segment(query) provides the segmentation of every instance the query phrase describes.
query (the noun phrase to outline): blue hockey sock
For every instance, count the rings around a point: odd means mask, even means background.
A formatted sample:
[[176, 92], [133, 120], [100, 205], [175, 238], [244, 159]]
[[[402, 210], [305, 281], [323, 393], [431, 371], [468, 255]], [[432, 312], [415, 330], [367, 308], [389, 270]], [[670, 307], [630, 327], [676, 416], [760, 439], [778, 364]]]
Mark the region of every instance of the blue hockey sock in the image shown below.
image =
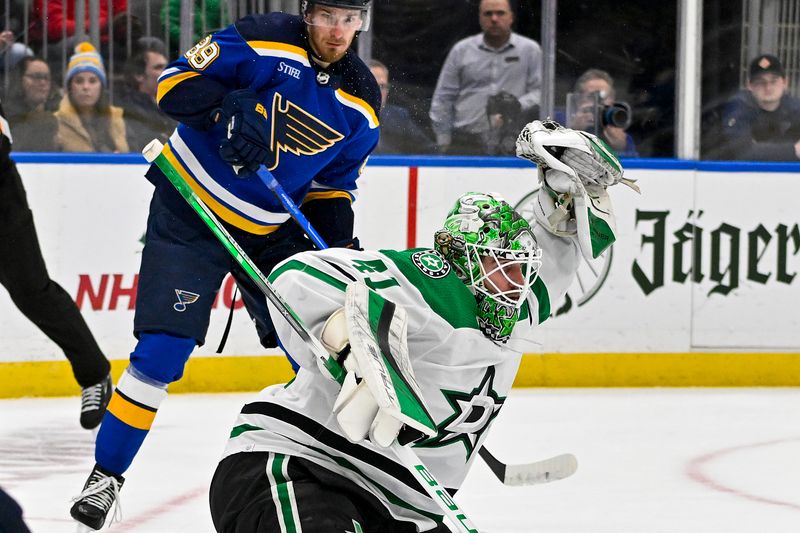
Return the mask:
[[148, 378], [136, 370], [133, 366], [129, 366], [120, 379], [114, 392], [97, 436], [95, 451], [95, 460], [103, 468], [120, 475], [128, 469], [150, 429], [160, 404], [167, 395], [166, 384], [160, 383]]

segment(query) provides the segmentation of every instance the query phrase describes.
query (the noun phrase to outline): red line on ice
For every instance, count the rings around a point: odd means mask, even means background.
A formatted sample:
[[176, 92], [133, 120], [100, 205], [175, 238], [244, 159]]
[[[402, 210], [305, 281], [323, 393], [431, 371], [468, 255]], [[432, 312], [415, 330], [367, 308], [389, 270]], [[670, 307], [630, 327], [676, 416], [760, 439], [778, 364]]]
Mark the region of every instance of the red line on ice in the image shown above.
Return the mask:
[[800, 439], [783, 439], [734, 447], [720, 450], [699, 456], [689, 461], [686, 468], [686, 474], [693, 480], [714, 490], [731, 494], [746, 499], [757, 502], [784, 507], [800, 511], [800, 504], [773, 499], [752, 494], [727, 486], [715, 480], [708, 474], [703, 471], [705, 466], [717, 459], [740, 451], [762, 447], [771, 446], [788, 442], [798, 441]]
[[[135, 528], [188, 503], [198, 497], [206, 495], [208, 491], [208, 487], [200, 487], [184, 493], [134, 517], [128, 519], [123, 513], [123, 521], [114, 525], [114, 531], [117, 532], [131, 531]], [[107, 522], [111, 520], [114, 511], [113, 508], [108, 517]], [[122, 497], [124, 502], [124, 494]]]

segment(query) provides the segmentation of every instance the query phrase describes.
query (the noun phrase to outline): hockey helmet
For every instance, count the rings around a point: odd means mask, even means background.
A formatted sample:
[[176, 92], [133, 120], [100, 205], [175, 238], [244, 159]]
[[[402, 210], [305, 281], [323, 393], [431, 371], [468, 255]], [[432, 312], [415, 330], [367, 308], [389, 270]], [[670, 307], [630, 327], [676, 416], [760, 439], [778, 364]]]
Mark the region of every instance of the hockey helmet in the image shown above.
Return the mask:
[[[301, 7], [301, 12], [306, 23], [310, 25], [329, 25], [333, 22], [319, 17], [313, 17], [309, 15], [310, 8], [314, 5], [319, 5], [345, 9], [355, 9], [360, 11], [360, 14], [358, 31], [366, 31], [369, 29], [371, 20], [371, 8], [372, 0], [303, 0]], [[342, 22], [347, 23], [344, 19]]]
[[460, 279], [464, 282], [476, 298], [478, 324], [483, 334], [495, 341], [506, 342], [510, 336], [532, 285], [538, 276], [542, 252], [538, 245], [527, 220], [522, 217], [498, 194], [470, 192], [462, 195], [448, 214], [443, 228], [435, 233], [434, 248], [447, 259]]

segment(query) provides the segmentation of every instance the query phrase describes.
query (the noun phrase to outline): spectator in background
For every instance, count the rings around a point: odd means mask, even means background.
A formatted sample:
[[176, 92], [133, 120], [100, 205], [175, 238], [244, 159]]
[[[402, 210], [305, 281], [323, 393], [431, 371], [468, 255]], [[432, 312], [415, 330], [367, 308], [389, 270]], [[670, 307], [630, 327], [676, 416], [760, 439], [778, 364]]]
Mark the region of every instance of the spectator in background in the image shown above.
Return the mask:
[[151, 47], [139, 51], [127, 61], [125, 68], [125, 84], [114, 97], [124, 111], [127, 141], [131, 151], [139, 152], [155, 137], [164, 144], [178, 124], [159, 109], [156, 101], [158, 80], [168, 61], [159, 47]]
[[57, 127], [57, 122], [53, 112], [57, 108], [61, 93], [54, 89], [49, 66], [43, 59], [35, 56], [22, 58], [14, 70], [8, 96], [4, 103], [6, 107], [7, 118], [14, 131], [14, 150], [19, 151], [46, 152], [56, 151], [55, 134]]
[[15, 42], [15, 36], [13, 32], [9, 30], [0, 31], [0, 72], [4, 71], [7, 62], [9, 69], [15, 67], [24, 57], [33, 55], [33, 51], [22, 43]]
[[435, 145], [431, 140], [414, 121], [406, 108], [396, 105], [387, 103], [390, 89], [389, 71], [385, 64], [376, 60], [369, 61], [369, 67], [378, 84], [381, 94], [381, 104], [380, 119], [381, 127], [379, 144], [373, 153], [380, 154], [429, 154], [435, 150]]
[[[623, 128], [608, 124], [595, 125], [596, 106], [610, 106], [616, 103], [616, 93], [613, 79], [608, 72], [598, 69], [588, 69], [576, 80], [574, 91], [578, 102], [584, 105], [579, 105], [577, 111], [567, 123], [570, 128], [588, 131], [597, 135], [613, 149], [618, 157], [639, 157], [633, 138]], [[588, 106], [589, 112], [581, 111]]]
[[[431, 103], [430, 116], [440, 151], [452, 154], [489, 154], [493, 133], [507, 126], [512, 118], [523, 124], [538, 115], [538, 105], [540, 100], [542, 55], [540, 46], [534, 41], [512, 32], [514, 17], [508, 0], [481, 0], [479, 7], [479, 21], [483, 32], [460, 41], [451, 49], [442, 68]], [[496, 112], [487, 117], [487, 106], [491, 96], [508, 101], [504, 93], [518, 100], [521, 113], [516, 117], [508, 117]]]
[[[195, 43], [210, 33], [230, 24], [228, 19], [227, 6], [220, 0], [195, 0], [194, 25], [192, 43]], [[164, 0], [161, 12], [161, 20], [165, 27], [168, 23], [168, 35], [170, 50], [175, 51], [180, 50], [180, 42], [181, 22], [180, 18], [181, 8], [181, 0]]]
[[[85, 39], [85, 35], [75, 36], [76, 26], [76, 0], [38, 0], [34, 0], [33, 5], [32, 21], [30, 26], [29, 35], [32, 42], [41, 43], [46, 30], [48, 43], [53, 44], [60, 43], [66, 34], [68, 48], [73, 36], [79, 39]], [[108, 40], [109, 21], [116, 17], [124, 15], [127, 10], [127, 0], [112, 0], [112, 12], [109, 13], [109, 0], [100, 0], [99, 5], [99, 26], [101, 37], [101, 43], [106, 44]], [[79, 0], [85, 2], [84, 11], [85, 16], [84, 25], [85, 30], [88, 34], [90, 26], [90, 8], [88, 0]], [[45, 14], [44, 5], [46, 1], [46, 21], [43, 20]]]
[[800, 100], [787, 94], [788, 84], [782, 64], [776, 56], [763, 54], [754, 59], [749, 66], [747, 89], [740, 92], [728, 102], [723, 113], [722, 124], [722, 132], [723, 144], [722, 157], [730, 159], [770, 161], [797, 161], [800, 157]]
[[65, 93], [55, 114], [58, 124], [56, 139], [57, 145], [61, 150], [69, 152], [129, 152], [122, 109], [109, 104], [105, 88], [107, 80], [101, 56], [89, 42], [79, 43], [69, 62], [65, 76]]

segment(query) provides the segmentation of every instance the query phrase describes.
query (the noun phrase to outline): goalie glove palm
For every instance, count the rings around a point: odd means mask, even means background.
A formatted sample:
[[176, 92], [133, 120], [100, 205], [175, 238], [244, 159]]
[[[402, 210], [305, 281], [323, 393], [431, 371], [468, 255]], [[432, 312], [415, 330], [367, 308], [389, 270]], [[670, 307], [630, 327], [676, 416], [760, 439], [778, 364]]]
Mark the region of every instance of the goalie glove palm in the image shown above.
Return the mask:
[[552, 169], [560, 172], [547, 184], [558, 193], [578, 194], [585, 185], [596, 185], [607, 187], [623, 181], [623, 171], [618, 159], [602, 140], [589, 133], [565, 128], [552, 121], [535, 121], [526, 125], [518, 136], [516, 147], [517, 156], [535, 162], [539, 167], [540, 182], [546, 180], [548, 171]]
[[269, 154], [269, 128], [266, 109], [260, 101], [256, 93], [248, 89], [232, 91], [223, 99], [221, 111], [227, 122], [227, 139], [222, 142], [219, 149], [219, 153], [221, 158], [235, 167], [243, 167], [241, 171], [237, 169], [237, 175], [245, 176], [252, 172], [256, 172], [260, 166], [267, 161]]

